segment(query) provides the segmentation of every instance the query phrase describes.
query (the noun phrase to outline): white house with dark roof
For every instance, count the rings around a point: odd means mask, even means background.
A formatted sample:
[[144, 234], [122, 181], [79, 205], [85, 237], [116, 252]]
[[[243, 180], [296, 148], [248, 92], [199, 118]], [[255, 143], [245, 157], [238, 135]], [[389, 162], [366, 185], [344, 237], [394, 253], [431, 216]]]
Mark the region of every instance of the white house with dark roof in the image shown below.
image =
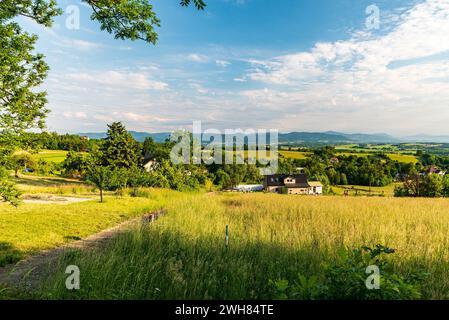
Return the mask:
[[273, 193], [291, 194], [310, 195], [319, 195], [323, 194], [323, 186], [320, 182], [316, 181], [311, 181], [309, 182], [305, 174], [276, 174], [274, 175], [269, 175], [265, 176], [264, 183], [264, 187], [265, 191]]

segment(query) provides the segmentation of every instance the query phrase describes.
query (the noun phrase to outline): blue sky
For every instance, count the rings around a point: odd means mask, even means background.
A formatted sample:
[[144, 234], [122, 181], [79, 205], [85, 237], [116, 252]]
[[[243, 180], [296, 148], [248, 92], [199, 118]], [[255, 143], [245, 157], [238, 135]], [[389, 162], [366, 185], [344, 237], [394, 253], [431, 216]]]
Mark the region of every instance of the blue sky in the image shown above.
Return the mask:
[[[449, 4], [443, 0], [412, 1], [316, 0], [207, 0], [207, 9], [203, 12], [181, 7], [178, 0], [153, 0], [154, 8], [162, 22], [157, 46], [139, 42], [116, 40], [108, 33], [100, 31], [97, 23], [89, 20], [90, 8], [76, 0], [60, 0], [59, 5], [65, 12], [51, 29], [45, 29], [26, 19], [20, 20], [27, 30], [40, 35], [37, 50], [46, 55], [51, 70], [44, 87], [48, 91], [51, 113], [47, 121], [49, 130], [61, 132], [104, 131], [107, 123], [120, 120], [133, 130], [155, 132], [190, 126], [193, 121], [202, 120], [204, 128], [251, 128], [278, 129], [282, 132], [337, 130], [347, 132], [383, 132], [399, 135], [421, 133], [448, 134], [449, 105]], [[66, 27], [69, 5], [76, 5], [80, 12], [80, 28], [74, 31]], [[366, 23], [373, 11], [365, 12], [373, 3], [379, 10], [379, 28], [371, 28]]]

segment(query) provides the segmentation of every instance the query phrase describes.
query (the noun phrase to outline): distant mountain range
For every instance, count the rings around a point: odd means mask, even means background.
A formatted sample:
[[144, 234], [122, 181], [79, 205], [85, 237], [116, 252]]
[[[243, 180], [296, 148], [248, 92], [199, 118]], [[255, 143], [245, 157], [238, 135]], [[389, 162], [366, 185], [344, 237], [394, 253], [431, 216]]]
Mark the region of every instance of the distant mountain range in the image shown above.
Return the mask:
[[[170, 137], [170, 132], [153, 133], [131, 131], [128, 132], [137, 140], [137, 141], [142, 142], [148, 137], [152, 137], [154, 141], [159, 142], [163, 142], [168, 138]], [[107, 133], [105, 132], [90, 132], [88, 133], [78, 133], [78, 135], [82, 136], [86, 136], [90, 138], [91, 139], [103, 139], [107, 137]]]
[[[279, 142], [282, 144], [331, 144], [354, 143], [410, 143], [414, 142], [441, 143], [449, 143], [449, 136], [440, 136], [424, 135], [426, 134], [398, 138], [384, 133], [371, 134], [353, 133], [344, 133], [332, 131], [325, 132], [301, 132], [279, 133]], [[168, 132], [153, 133], [130, 131], [131, 135], [138, 141], [143, 142], [145, 138], [150, 137], [157, 142], [163, 142], [170, 137], [170, 133]], [[79, 133], [80, 136], [86, 136], [92, 139], [102, 139], [106, 137], [106, 132], [92, 133]]]

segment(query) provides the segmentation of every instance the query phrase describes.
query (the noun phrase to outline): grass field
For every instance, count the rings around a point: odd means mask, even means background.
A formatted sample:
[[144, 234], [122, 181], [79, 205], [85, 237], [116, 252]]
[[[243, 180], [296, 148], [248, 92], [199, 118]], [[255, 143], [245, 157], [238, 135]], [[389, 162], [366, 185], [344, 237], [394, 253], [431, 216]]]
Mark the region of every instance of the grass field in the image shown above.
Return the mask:
[[[418, 159], [414, 155], [399, 153], [387, 153], [387, 155], [391, 160], [400, 162], [405, 163], [417, 163]], [[280, 150], [279, 153], [286, 158], [299, 159], [304, 159], [306, 158], [311, 154], [308, 152], [292, 151]], [[375, 153], [367, 152], [337, 152], [336, 156], [349, 156], [366, 157]]]
[[[97, 196], [92, 201], [70, 204], [22, 204], [18, 209], [9, 205], [0, 203], [0, 266], [14, 262], [28, 254], [41, 250], [55, 247], [70, 241], [82, 238], [117, 224], [120, 222], [153, 210], [162, 206], [166, 203], [168, 196], [174, 197], [175, 192], [160, 190], [150, 190], [150, 198], [139, 198], [107, 196], [105, 203], [99, 203]], [[48, 190], [41, 186], [39, 191], [52, 191], [50, 186]]]
[[[356, 195], [361, 196], [366, 196], [370, 194], [370, 187], [366, 186], [346, 185], [344, 186], [331, 186], [334, 193], [338, 195], [344, 195], [346, 189], [351, 197]], [[390, 197], [394, 196], [394, 190], [397, 185], [401, 185], [401, 183], [394, 183], [384, 187], [371, 187], [371, 195], [386, 196]]]
[[399, 153], [395, 154], [389, 153], [388, 156], [391, 160], [394, 160], [400, 162], [407, 163], [411, 163], [415, 164], [419, 161], [418, 160], [415, 155], [403, 154]]
[[38, 159], [41, 159], [45, 160], [49, 162], [60, 163], [64, 161], [66, 157], [68, 152], [67, 151], [59, 150], [44, 150], [42, 151], [41, 151], [36, 155]]
[[304, 159], [308, 157], [311, 154], [307, 152], [293, 151], [287, 151], [281, 150], [278, 153], [286, 158], [299, 159]]
[[[298, 279], [298, 273], [307, 277], [322, 274], [324, 266], [334, 261], [342, 248], [357, 248], [364, 245], [382, 244], [398, 250], [391, 259], [395, 272], [404, 276], [419, 270], [430, 273], [430, 277], [422, 283], [422, 298], [433, 299], [449, 299], [449, 279], [446, 274], [449, 269], [449, 219], [447, 211], [449, 199], [417, 199], [350, 197], [311, 197], [259, 194], [190, 195], [183, 194], [166, 203], [168, 214], [144, 231], [136, 229], [115, 239], [108, 247], [100, 251], [70, 254], [60, 261], [60, 272], [51, 275], [41, 290], [34, 293], [33, 298], [72, 299], [247, 299], [272, 297], [270, 280], [285, 279], [293, 282]], [[66, 291], [64, 269], [69, 263], [79, 266], [82, 275], [81, 290]], [[229, 247], [225, 246], [225, 225], [230, 227]], [[99, 204], [85, 205], [100, 210]], [[122, 205], [131, 204], [125, 200]]]

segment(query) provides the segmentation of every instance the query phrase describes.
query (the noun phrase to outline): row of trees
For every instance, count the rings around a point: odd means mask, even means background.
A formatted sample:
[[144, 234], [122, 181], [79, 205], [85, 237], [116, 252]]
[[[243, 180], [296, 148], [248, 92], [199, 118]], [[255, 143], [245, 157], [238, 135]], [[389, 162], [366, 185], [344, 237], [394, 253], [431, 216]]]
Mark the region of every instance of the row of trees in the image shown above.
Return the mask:
[[402, 186], [397, 186], [395, 189], [395, 196], [398, 197], [449, 197], [449, 176], [442, 176], [435, 174], [430, 174], [426, 175], [420, 174], [415, 174], [408, 177]]
[[307, 173], [310, 178], [319, 180], [325, 184], [330, 185], [352, 185], [375, 186], [385, 186], [391, 184], [397, 175], [407, 174], [416, 169], [415, 165], [401, 163], [397, 161], [393, 161], [386, 156], [381, 154], [360, 157], [356, 155], [338, 156], [334, 147], [325, 147], [321, 149], [315, 150], [311, 156], [305, 159], [296, 160], [295, 165]]

